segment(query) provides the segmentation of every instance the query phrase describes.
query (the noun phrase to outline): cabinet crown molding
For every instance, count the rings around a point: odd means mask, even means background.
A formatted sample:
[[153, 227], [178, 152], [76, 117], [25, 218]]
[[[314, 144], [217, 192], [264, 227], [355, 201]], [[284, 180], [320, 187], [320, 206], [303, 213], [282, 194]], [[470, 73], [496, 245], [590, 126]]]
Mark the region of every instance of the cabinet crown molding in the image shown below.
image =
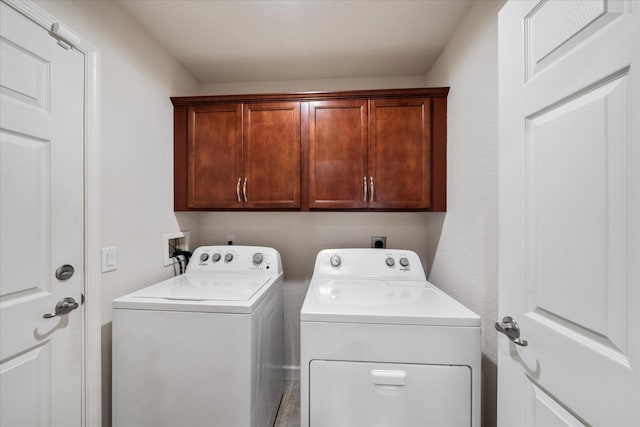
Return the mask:
[[389, 89], [375, 90], [339, 91], [318, 91], [287, 93], [253, 94], [204, 96], [178, 97], [171, 97], [170, 99], [174, 106], [192, 106], [197, 105], [236, 102], [251, 103], [251, 102], [302, 101], [319, 101], [324, 100], [366, 98], [386, 99], [420, 97], [437, 98], [446, 98], [449, 91], [449, 87], [437, 87], [432, 88]]

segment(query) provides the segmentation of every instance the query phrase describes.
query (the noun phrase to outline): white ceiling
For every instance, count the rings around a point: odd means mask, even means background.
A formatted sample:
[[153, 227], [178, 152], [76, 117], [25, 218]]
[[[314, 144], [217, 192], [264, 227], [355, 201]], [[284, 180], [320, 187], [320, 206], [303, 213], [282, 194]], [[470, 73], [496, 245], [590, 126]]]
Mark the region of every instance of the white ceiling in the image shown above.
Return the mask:
[[416, 75], [425, 75], [467, 12], [474, 0], [376, 0], [372, 1], [294, 0], [119, 0], [120, 4], [201, 83], [208, 83]]

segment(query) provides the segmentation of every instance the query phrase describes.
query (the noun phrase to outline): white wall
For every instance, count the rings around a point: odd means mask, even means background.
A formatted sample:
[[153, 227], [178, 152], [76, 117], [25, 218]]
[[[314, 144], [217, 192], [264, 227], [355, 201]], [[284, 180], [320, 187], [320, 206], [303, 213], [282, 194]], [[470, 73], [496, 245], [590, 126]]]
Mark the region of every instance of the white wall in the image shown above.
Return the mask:
[[370, 77], [362, 78], [291, 80], [229, 83], [205, 83], [200, 86], [200, 95], [209, 95], [244, 94], [269, 93], [288, 93], [314, 91], [342, 91], [376, 89], [409, 88], [425, 87], [426, 80], [424, 76], [407, 75], [407, 76]]
[[497, 317], [498, 233], [498, 39], [497, 14], [504, 1], [477, 1], [457, 30], [427, 76], [428, 86], [451, 86], [448, 98], [448, 176], [447, 211], [430, 275], [431, 281], [481, 315], [483, 340], [483, 426], [495, 425], [496, 389], [497, 337], [492, 325]]
[[101, 90], [100, 114], [102, 247], [117, 246], [118, 270], [102, 274], [103, 372], [103, 423], [110, 426], [111, 299], [172, 275], [172, 268], [164, 268], [161, 247], [162, 234], [183, 229], [196, 230], [196, 216], [187, 214], [176, 215], [173, 211], [173, 110], [169, 96], [197, 94], [198, 86], [195, 80], [163, 50], [113, 1], [47, 1], [39, 0], [35, 2], [98, 48], [101, 56], [100, 76]]

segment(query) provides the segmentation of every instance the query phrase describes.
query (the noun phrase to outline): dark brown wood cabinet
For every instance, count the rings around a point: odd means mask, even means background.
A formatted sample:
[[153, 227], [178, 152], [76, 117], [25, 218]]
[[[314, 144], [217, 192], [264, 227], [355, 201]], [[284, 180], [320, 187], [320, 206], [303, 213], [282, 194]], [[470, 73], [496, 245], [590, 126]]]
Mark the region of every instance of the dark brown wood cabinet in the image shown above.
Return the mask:
[[300, 102], [281, 102], [279, 103], [264, 103], [244, 104], [243, 117], [243, 164], [244, 176], [242, 184], [242, 197], [245, 207], [263, 209], [283, 209], [300, 208], [300, 181], [301, 177], [300, 160]]
[[369, 207], [383, 209], [428, 209], [431, 204], [431, 107], [429, 98], [407, 98], [403, 99], [372, 99], [370, 105], [370, 138], [368, 163], [369, 195]]
[[171, 98], [174, 105], [174, 189], [175, 211], [194, 210], [256, 209], [271, 210], [413, 210], [446, 211], [446, 99], [448, 88], [411, 89], [283, 94], [189, 97]]
[[240, 208], [244, 205], [240, 195], [241, 181], [243, 177], [242, 116], [242, 104], [231, 104], [229, 105], [218, 105], [189, 107], [188, 111], [187, 144], [187, 208], [193, 209], [208, 208]]
[[[176, 180], [176, 210], [227, 209], [253, 208], [258, 209], [283, 209], [300, 208], [300, 102], [281, 102], [280, 103], [220, 104], [187, 107], [186, 140], [186, 189], [179, 189]], [[183, 173], [180, 166], [175, 164], [176, 176]], [[180, 143], [175, 146], [176, 151], [184, 145]]]
[[367, 121], [368, 99], [351, 100], [318, 101], [309, 103], [309, 193], [308, 204], [309, 208], [329, 209], [368, 208], [368, 202], [364, 194], [366, 184], [365, 179], [367, 172], [368, 130]]

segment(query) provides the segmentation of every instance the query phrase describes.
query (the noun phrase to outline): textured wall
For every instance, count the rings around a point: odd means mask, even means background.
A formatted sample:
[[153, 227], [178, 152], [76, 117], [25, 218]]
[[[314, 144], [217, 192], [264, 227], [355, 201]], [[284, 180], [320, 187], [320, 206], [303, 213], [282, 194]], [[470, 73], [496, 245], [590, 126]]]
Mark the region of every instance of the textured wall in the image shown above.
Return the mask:
[[493, 327], [497, 314], [498, 242], [498, 39], [497, 14], [504, 1], [478, 1], [474, 5], [428, 74], [427, 79], [429, 86], [451, 86], [448, 101], [448, 209], [442, 228], [442, 233], [436, 249], [430, 276], [432, 282], [481, 315], [483, 340], [483, 426], [493, 426], [496, 422], [496, 384], [497, 338]]

